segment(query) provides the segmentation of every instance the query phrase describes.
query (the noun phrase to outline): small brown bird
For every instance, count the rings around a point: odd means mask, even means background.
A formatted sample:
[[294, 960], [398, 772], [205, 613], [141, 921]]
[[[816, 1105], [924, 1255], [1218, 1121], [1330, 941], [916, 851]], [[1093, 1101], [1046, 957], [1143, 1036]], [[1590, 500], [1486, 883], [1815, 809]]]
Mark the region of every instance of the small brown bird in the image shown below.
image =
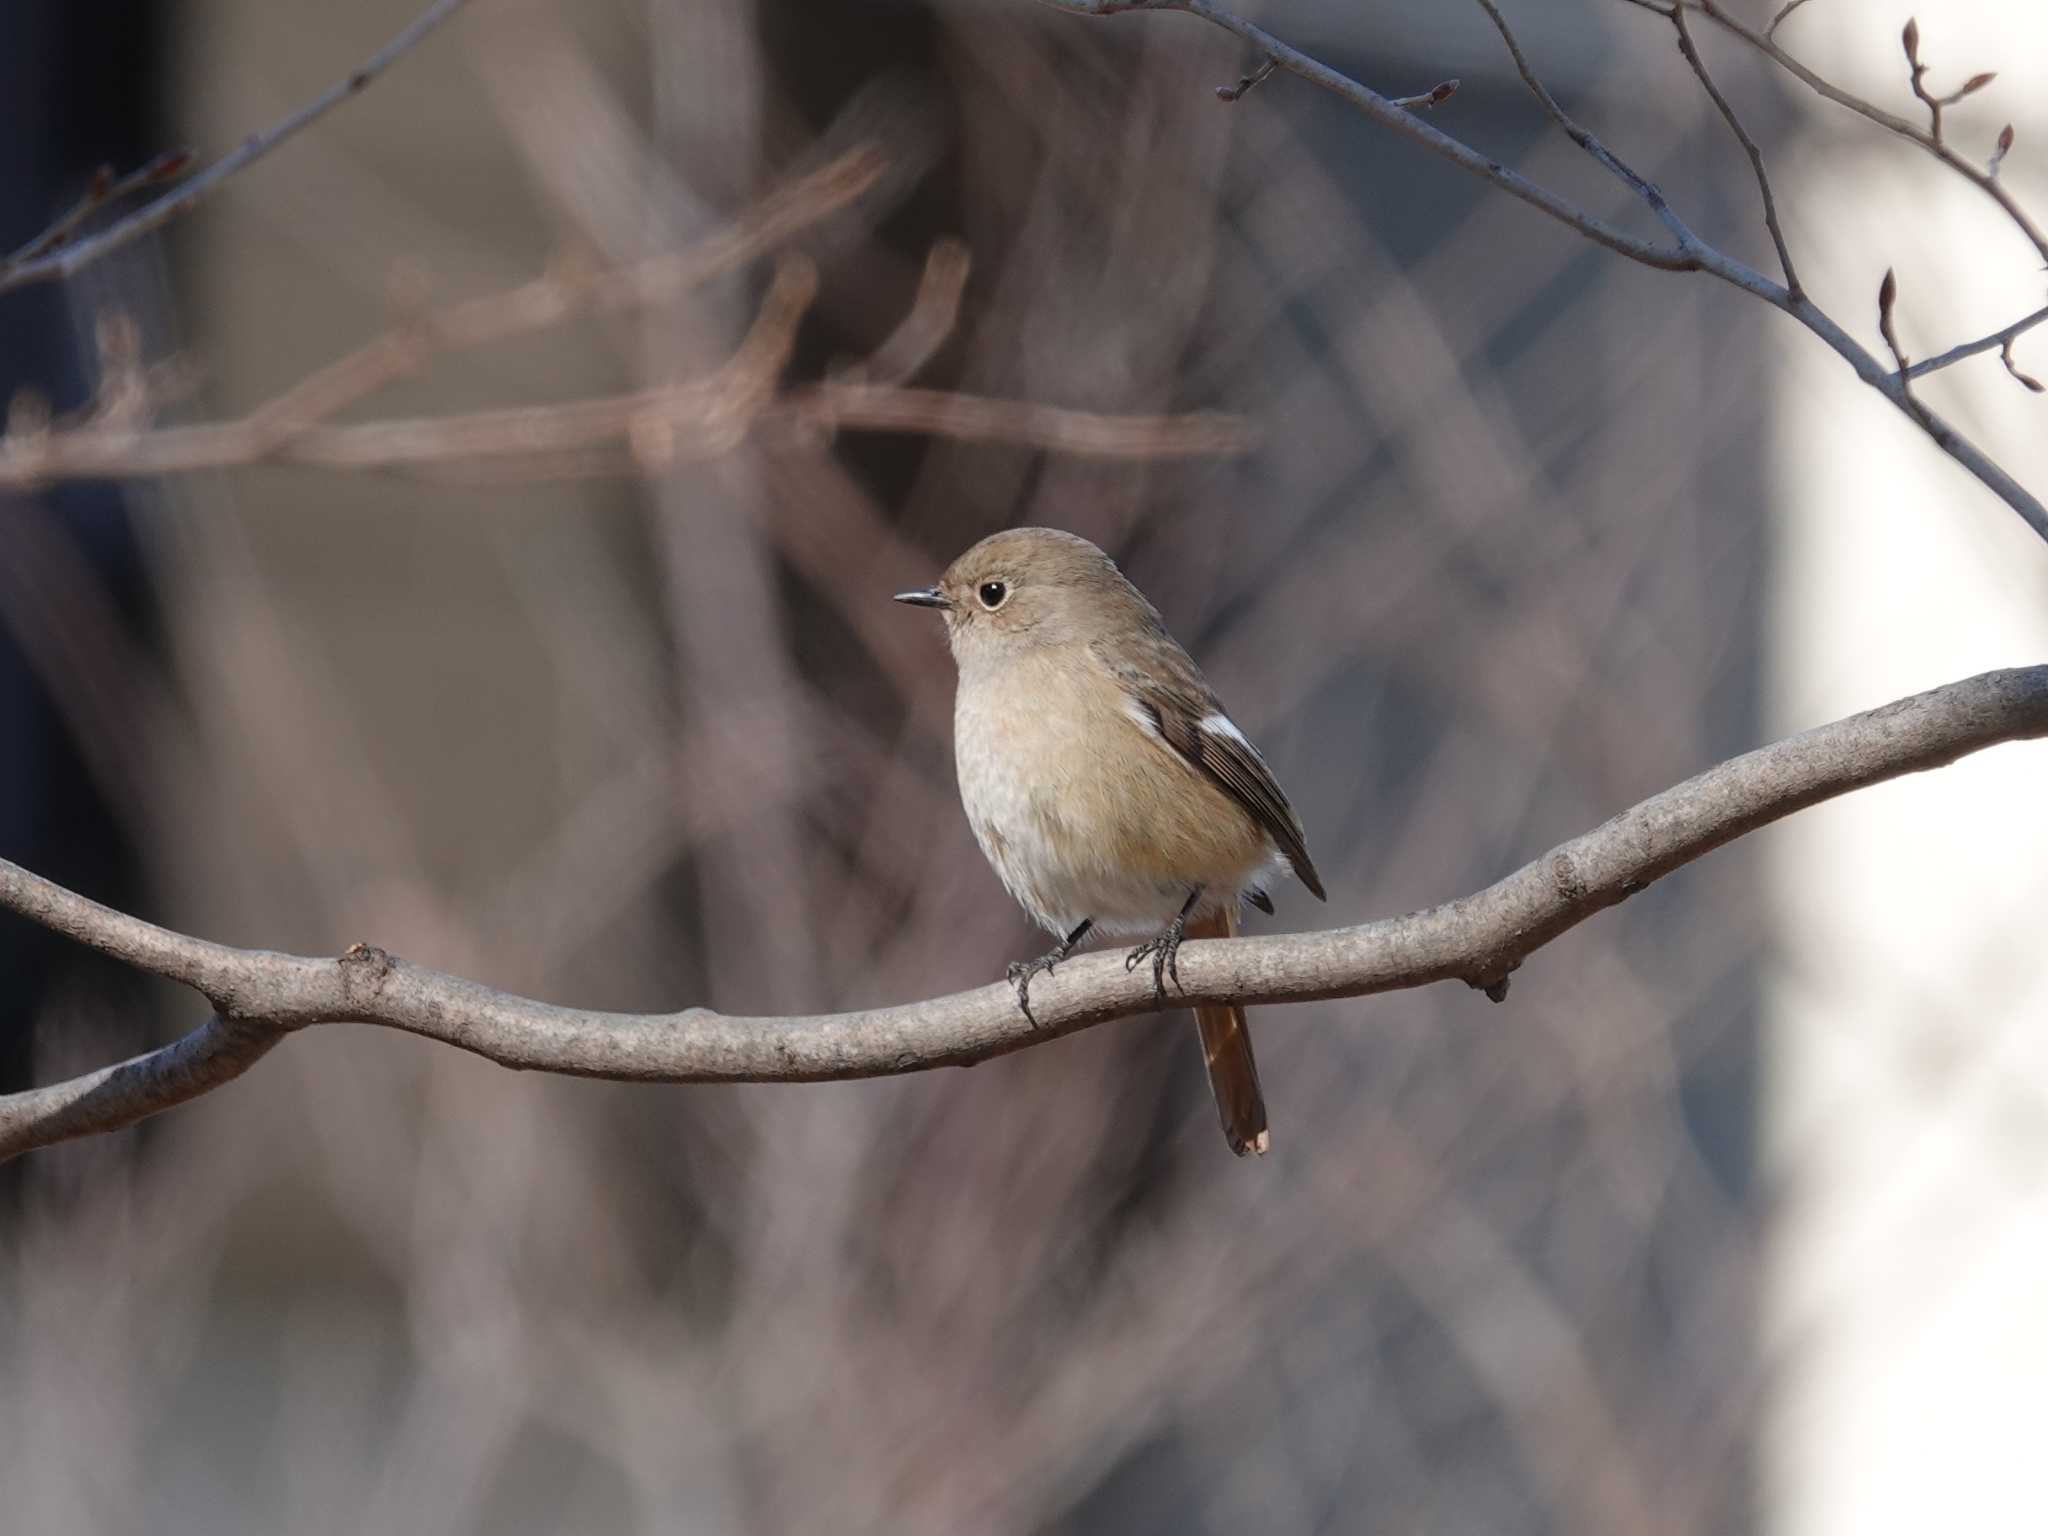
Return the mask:
[[[1149, 959], [1161, 1002], [1183, 938], [1234, 935], [1241, 898], [1272, 912], [1263, 884], [1287, 866], [1318, 899], [1326, 899], [1298, 818], [1266, 765], [1151, 605], [1099, 548], [1078, 536], [1052, 529], [1022, 528], [991, 535], [962, 554], [932, 588], [897, 594], [896, 601], [942, 609], [957, 670], [955, 760], [964, 807], [982, 851], [1014, 898], [1060, 941], [1045, 957], [1009, 968], [1027, 1017], [1031, 977], [1062, 962], [1089, 933], [1154, 935], [1127, 956], [1127, 969]], [[1195, 1013], [1226, 1138], [1237, 1154], [1269, 1149], [1266, 1112], [1242, 1008], [1203, 1005]]]

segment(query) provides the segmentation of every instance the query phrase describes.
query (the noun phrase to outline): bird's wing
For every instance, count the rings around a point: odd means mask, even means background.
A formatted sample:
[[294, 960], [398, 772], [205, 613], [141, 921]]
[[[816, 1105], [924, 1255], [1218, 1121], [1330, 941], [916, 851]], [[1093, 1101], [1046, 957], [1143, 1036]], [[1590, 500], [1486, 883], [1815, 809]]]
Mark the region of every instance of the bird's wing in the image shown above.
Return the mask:
[[1103, 645], [1092, 648], [1167, 745], [1233, 799], [1272, 837], [1304, 885], [1320, 900], [1328, 899], [1310, 856], [1300, 820], [1258, 751], [1229, 716], [1188, 655], [1161, 627], [1134, 645], [1126, 637], [1113, 657]]

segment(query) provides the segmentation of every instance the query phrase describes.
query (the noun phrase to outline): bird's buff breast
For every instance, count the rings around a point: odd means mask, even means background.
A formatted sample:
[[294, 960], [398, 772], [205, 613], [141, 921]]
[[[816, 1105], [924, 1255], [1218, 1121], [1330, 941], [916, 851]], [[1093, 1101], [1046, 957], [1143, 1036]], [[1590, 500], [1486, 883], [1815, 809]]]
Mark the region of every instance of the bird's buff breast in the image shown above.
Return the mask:
[[956, 763], [963, 804], [979, 846], [1011, 895], [1041, 924], [1062, 937], [1086, 918], [1107, 933], [1154, 933], [1176, 914], [1192, 887], [1203, 885], [1214, 903], [1231, 899], [1274, 856], [1270, 843], [1245, 814], [1139, 723], [1116, 681], [1085, 660], [1050, 654], [1009, 660], [998, 672], [964, 666], [956, 699]]

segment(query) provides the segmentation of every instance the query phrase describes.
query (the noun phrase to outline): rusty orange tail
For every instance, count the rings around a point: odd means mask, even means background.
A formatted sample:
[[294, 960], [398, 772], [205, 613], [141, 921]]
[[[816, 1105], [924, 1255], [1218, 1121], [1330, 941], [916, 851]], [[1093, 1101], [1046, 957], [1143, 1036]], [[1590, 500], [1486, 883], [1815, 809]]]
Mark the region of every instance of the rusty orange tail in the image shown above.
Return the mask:
[[[1265, 1153], [1269, 1147], [1266, 1111], [1243, 1008], [1233, 1005], [1197, 1006], [1196, 1021], [1224, 1133], [1234, 1154]], [[1215, 938], [1232, 936], [1239, 930], [1234, 903], [1213, 915], [1189, 922], [1184, 930], [1186, 938]]]

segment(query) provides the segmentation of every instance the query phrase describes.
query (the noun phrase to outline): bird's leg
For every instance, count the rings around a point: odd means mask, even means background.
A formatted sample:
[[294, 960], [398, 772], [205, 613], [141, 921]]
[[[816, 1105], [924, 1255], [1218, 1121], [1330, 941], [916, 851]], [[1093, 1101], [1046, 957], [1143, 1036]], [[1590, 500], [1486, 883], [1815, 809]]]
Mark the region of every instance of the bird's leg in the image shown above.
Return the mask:
[[1086, 936], [1093, 926], [1093, 920], [1085, 917], [1062, 941], [1046, 954], [1028, 962], [1012, 962], [1007, 969], [1007, 977], [1017, 990], [1020, 1008], [1028, 1020], [1036, 1027], [1036, 1020], [1031, 1014], [1028, 1002], [1028, 991], [1031, 978], [1042, 971], [1050, 975], [1058, 963], [1066, 959], [1078, 943]]
[[1187, 920], [1203, 894], [1203, 888], [1198, 886], [1192, 890], [1177, 914], [1160, 935], [1131, 950], [1126, 958], [1127, 973], [1148, 957], [1152, 960], [1156, 1004], [1164, 1004], [1166, 1000], [1165, 979], [1170, 975], [1177, 989], [1180, 985], [1177, 970], [1177, 951], [1183, 941]]

